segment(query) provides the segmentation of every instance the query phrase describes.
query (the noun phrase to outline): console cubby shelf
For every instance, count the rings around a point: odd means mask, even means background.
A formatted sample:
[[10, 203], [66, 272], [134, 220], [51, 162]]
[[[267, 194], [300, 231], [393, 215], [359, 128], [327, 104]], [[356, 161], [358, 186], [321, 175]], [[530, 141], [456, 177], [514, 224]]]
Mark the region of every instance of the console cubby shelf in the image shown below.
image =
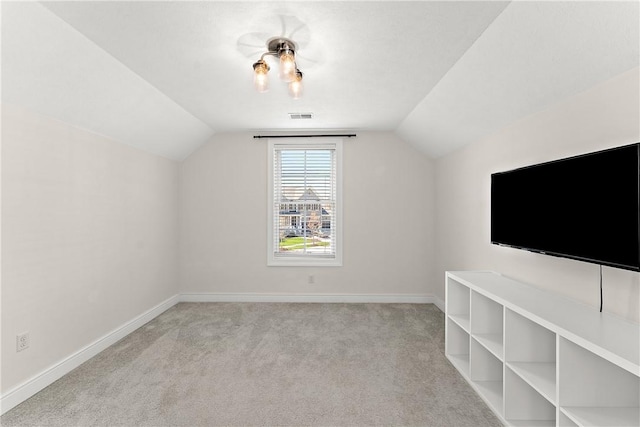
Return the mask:
[[582, 304], [522, 283], [493, 272], [446, 272], [446, 319], [445, 352], [451, 362], [505, 424], [515, 426], [640, 426], [640, 325], [633, 323]]

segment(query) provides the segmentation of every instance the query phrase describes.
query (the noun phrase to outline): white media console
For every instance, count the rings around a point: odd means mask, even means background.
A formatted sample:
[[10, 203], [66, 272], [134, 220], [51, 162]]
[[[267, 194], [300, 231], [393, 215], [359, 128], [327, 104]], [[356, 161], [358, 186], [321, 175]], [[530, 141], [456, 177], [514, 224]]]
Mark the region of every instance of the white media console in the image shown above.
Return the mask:
[[461, 271], [446, 273], [446, 319], [445, 352], [451, 362], [505, 424], [516, 426], [640, 426], [640, 325], [606, 313], [600, 313], [597, 309], [527, 285], [493, 272]]

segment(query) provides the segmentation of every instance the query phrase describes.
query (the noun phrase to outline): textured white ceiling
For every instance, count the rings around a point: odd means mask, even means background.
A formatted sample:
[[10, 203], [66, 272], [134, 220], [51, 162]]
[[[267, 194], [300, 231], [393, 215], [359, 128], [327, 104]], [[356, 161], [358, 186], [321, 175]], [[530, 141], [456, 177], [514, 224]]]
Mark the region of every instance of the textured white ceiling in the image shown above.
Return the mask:
[[[113, 2], [74, 1], [33, 3], [2, 3], [2, 101], [17, 104], [174, 160], [184, 158], [216, 132], [255, 130], [393, 130], [434, 158], [476, 140], [520, 118], [638, 65], [638, 2], [459, 2], [455, 1], [373, 2], [157, 2], [135, 1]], [[299, 44], [298, 63], [305, 75], [305, 95], [298, 101], [286, 96], [286, 86], [272, 76], [270, 92], [260, 95], [253, 90], [251, 64], [257, 59], [267, 38], [280, 35], [290, 36]], [[289, 112], [313, 112], [311, 121], [288, 119]]]
[[164, 94], [56, 16], [37, 3], [2, 3], [2, 97], [4, 102], [20, 105], [144, 150], [174, 159], [180, 159], [206, 141], [212, 133], [211, 129]]
[[498, 17], [479, 39], [405, 119], [397, 130], [399, 135], [436, 157], [477, 140], [519, 119], [542, 110], [564, 98], [574, 95], [639, 65], [640, 28], [639, 1], [629, 2], [514, 2]]

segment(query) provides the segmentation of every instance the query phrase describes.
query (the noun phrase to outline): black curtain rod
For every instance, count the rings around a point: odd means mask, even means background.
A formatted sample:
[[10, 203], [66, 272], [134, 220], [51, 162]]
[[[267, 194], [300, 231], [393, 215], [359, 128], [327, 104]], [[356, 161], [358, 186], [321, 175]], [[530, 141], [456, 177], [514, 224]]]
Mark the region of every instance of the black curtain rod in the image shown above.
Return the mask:
[[303, 138], [324, 137], [356, 137], [356, 134], [320, 134], [322, 135], [314, 134], [309, 135], [254, 135], [253, 137], [254, 139], [273, 138]]

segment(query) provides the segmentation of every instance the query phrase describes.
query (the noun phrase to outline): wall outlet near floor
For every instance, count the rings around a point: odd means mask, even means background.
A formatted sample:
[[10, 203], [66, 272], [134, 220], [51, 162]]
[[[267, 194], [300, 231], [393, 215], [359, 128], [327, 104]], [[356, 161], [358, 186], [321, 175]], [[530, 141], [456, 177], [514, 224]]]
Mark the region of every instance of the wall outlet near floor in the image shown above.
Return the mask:
[[26, 332], [25, 333], [17, 335], [16, 338], [16, 351], [19, 352], [24, 350], [28, 348], [29, 346], [29, 334], [30, 333]]
[[315, 284], [315, 275], [311, 274], [308, 277], [308, 284]]

